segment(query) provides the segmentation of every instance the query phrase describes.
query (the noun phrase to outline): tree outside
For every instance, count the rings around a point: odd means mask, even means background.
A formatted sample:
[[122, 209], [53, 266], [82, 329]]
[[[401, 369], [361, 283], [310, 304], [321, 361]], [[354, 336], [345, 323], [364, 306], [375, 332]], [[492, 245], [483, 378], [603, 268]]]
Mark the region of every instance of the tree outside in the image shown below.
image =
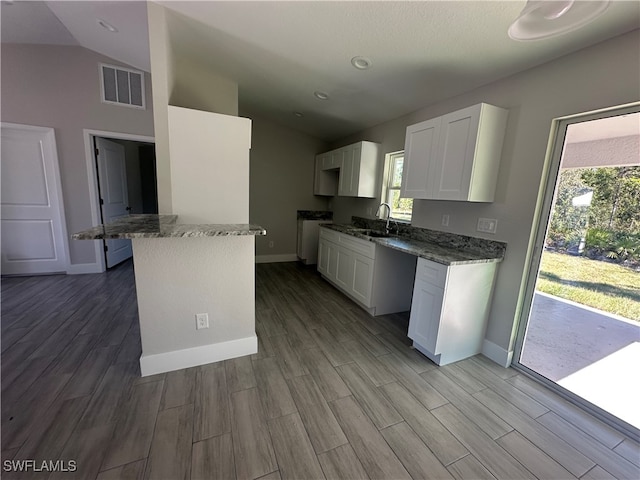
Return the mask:
[[[640, 260], [640, 166], [628, 166], [624, 167], [580, 168], [561, 170], [555, 202], [547, 235], [546, 247], [549, 249], [564, 253], [581, 254], [593, 259], [613, 261], [632, 268], [638, 268]], [[575, 205], [575, 199], [590, 191], [594, 192], [590, 206]], [[580, 248], [580, 241], [584, 241], [584, 248]]]
[[634, 320], [640, 321], [640, 166], [577, 168], [561, 170], [556, 191], [556, 196], [546, 239], [546, 247], [542, 257], [537, 290], [557, 296]]

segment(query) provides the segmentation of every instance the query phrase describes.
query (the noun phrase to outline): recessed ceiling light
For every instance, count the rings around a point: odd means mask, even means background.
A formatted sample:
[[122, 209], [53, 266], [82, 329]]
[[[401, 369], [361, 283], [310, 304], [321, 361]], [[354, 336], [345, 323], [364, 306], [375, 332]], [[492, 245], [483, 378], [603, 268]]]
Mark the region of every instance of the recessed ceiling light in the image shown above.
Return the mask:
[[303, 113], [298, 111], [294, 111], [293, 113], [295, 116], [300, 118], [304, 116], [304, 114]]
[[326, 93], [322, 91], [315, 91], [314, 94], [315, 97], [322, 100], [327, 100], [329, 97], [330, 96]]
[[118, 29], [106, 21], [101, 19], [98, 19], [97, 22], [99, 25], [110, 32], [114, 33], [118, 32]]
[[371, 64], [371, 60], [365, 57], [360, 56], [356, 56], [351, 59], [351, 63], [356, 69], [363, 70], [370, 68]]

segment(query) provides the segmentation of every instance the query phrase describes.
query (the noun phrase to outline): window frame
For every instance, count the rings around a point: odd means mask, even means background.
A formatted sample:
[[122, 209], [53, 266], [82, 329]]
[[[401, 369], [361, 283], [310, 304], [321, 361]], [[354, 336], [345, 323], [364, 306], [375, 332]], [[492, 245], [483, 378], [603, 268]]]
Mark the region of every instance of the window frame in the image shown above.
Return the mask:
[[[393, 180], [398, 158], [402, 158], [403, 164], [405, 153], [403, 149], [399, 151], [392, 152], [385, 154], [385, 164], [384, 179], [382, 187], [381, 198], [382, 202], [385, 202], [391, 204], [391, 197], [390, 192], [395, 191], [401, 192], [401, 185], [393, 186]], [[413, 209], [413, 203], [412, 205], [411, 218], [408, 219], [404, 218], [397, 218], [393, 216], [393, 209], [390, 213], [391, 220], [402, 223], [411, 224]]]

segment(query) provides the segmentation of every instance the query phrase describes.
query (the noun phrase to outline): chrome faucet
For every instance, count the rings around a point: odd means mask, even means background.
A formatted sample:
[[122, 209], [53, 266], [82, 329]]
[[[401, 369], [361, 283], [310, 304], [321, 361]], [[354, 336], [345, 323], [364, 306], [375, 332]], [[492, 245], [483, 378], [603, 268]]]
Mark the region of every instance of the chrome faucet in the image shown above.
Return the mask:
[[380, 214], [382, 208], [385, 206], [387, 207], [388, 211], [386, 222], [385, 233], [389, 234], [390, 231], [389, 226], [391, 210], [389, 203], [381, 203], [378, 208], [376, 215], [376, 217], [380, 218], [381, 220], [383, 219]]

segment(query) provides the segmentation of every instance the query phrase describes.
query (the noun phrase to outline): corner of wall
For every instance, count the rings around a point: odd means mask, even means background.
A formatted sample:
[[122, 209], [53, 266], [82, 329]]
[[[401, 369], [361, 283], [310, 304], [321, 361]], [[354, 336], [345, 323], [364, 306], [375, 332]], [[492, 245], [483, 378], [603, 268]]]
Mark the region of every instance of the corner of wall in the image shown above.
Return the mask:
[[482, 346], [482, 354], [486, 357], [498, 364], [506, 368], [510, 366], [512, 362], [514, 353], [513, 350], [506, 350], [502, 348], [496, 344], [490, 341], [485, 339]]
[[173, 58], [168, 36], [166, 16], [166, 11], [164, 7], [153, 2], [147, 2], [150, 59], [151, 69], [154, 128], [154, 134], [156, 141], [156, 160], [158, 207], [160, 214], [173, 214], [171, 187], [171, 176], [169, 155], [168, 128], [168, 108], [170, 92], [173, 87]]

